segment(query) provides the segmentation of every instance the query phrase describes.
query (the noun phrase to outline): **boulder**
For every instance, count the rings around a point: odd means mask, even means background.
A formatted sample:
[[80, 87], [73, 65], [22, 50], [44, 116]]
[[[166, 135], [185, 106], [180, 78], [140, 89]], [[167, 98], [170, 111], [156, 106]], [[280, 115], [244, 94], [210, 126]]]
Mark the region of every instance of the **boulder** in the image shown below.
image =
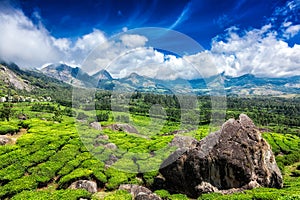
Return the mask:
[[134, 200], [161, 200], [161, 198], [150, 190], [149, 189], [142, 186], [129, 184], [124, 184], [119, 186], [119, 190], [125, 190], [131, 193], [133, 197]]
[[69, 187], [71, 189], [84, 189], [91, 193], [96, 193], [97, 191], [97, 183], [93, 181], [85, 180], [79, 180], [77, 181], [72, 183]]
[[97, 138], [97, 139], [102, 140], [108, 140], [109, 138], [109, 136], [107, 135], [99, 135]]
[[12, 141], [8, 136], [4, 135], [0, 135], [0, 145], [4, 145]]
[[117, 157], [113, 154], [111, 154], [108, 159], [108, 160], [105, 161], [105, 168], [109, 168], [111, 166], [116, 162], [118, 161], [118, 157]]
[[112, 150], [116, 150], [117, 148], [117, 146], [113, 143], [108, 143], [103, 146], [106, 148]]
[[26, 120], [27, 118], [28, 117], [24, 114], [19, 114], [18, 117], [18, 119], [22, 120]]
[[103, 127], [105, 128], [108, 128], [114, 131], [123, 131], [129, 133], [134, 133], [138, 134], [139, 133], [137, 129], [135, 127], [128, 124], [112, 124], [107, 126]]
[[93, 122], [89, 124], [91, 128], [98, 130], [102, 130], [101, 125], [99, 122]]
[[184, 136], [176, 135], [173, 139], [169, 145], [170, 146], [174, 146], [180, 148], [188, 148], [195, 147], [198, 142], [197, 140], [189, 136]]
[[[164, 178], [167, 189], [173, 192], [186, 194], [191, 197], [196, 198], [203, 193], [220, 191], [223, 193], [230, 193], [230, 191], [240, 191], [244, 189], [250, 189], [256, 187], [270, 187], [281, 188], [283, 185], [281, 173], [277, 165], [270, 146], [262, 137], [258, 129], [247, 115], [241, 114], [238, 120], [230, 119], [222, 125], [221, 130], [210, 134], [195, 145], [192, 145], [183, 152], [181, 147], [166, 159], [162, 164], [160, 171]], [[170, 164], [170, 160], [175, 161]]]

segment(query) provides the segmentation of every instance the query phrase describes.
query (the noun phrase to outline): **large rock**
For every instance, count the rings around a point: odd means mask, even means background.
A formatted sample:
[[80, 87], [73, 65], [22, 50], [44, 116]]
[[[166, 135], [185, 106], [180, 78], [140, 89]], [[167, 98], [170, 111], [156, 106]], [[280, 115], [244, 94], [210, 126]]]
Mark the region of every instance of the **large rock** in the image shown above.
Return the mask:
[[99, 122], [92, 122], [91, 124], [90, 122], [90, 127], [91, 127], [97, 130], [102, 130], [101, 125]]
[[124, 185], [120, 185], [119, 190], [125, 190], [129, 192], [130, 192], [133, 197], [134, 200], [161, 200], [161, 198], [150, 190], [149, 189], [142, 186], [129, 184], [122, 184]]
[[129, 133], [134, 133], [138, 134], [139, 133], [137, 129], [135, 127], [128, 124], [113, 124], [109, 125], [102, 128], [108, 128], [114, 131], [123, 131]]
[[[179, 149], [180, 153], [176, 152], [163, 162], [160, 172], [164, 177], [166, 181], [166, 188], [172, 192], [184, 193], [192, 197], [198, 197], [201, 193], [223, 191], [223, 193], [228, 193], [261, 186], [266, 187], [271, 187], [280, 188], [283, 186], [281, 173], [276, 163], [275, 158], [269, 145], [261, 136], [261, 134], [252, 121], [248, 116], [241, 114], [238, 120], [231, 119], [224, 123], [220, 131], [212, 133], [205, 138], [182, 153], [182, 148]], [[165, 165], [171, 160], [176, 160], [169, 165]]]
[[12, 141], [10, 138], [5, 135], [0, 135], [0, 145], [4, 145]]
[[71, 189], [84, 189], [91, 193], [96, 193], [97, 191], [97, 183], [93, 181], [85, 180], [79, 180], [77, 181], [72, 183], [69, 187]]

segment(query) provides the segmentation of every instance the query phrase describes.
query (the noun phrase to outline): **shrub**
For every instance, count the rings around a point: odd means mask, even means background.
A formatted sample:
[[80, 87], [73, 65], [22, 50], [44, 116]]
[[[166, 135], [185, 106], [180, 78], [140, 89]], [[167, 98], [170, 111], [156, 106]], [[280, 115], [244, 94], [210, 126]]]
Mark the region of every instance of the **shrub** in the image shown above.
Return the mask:
[[122, 190], [117, 190], [117, 191], [113, 193], [108, 195], [109, 196], [104, 197], [104, 200], [132, 200], [132, 195], [126, 191]]
[[109, 119], [110, 114], [109, 111], [102, 111], [98, 113], [97, 114], [96, 116], [98, 121], [108, 121]]
[[1, 125], [0, 128], [0, 135], [11, 134], [15, 134], [17, 131], [18, 133], [19, 127], [8, 125]]
[[123, 115], [119, 115], [116, 117], [116, 121], [125, 123], [129, 123], [130, 121], [130, 120], [129, 116]]
[[161, 197], [163, 199], [170, 199], [170, 195], [171, 196], [169, 192], [166, 190], [156, 190], [154, 193]]
[[0, 180], [9, 180], [9, 181], [22, 177], [26, 169], [24, 168], [26, 167], [24, 167], [18, 163], [14, 163], [14, 164], [9, 166], [5, 168], [0, 171]]
[[89, 116], [82, 112], [79, 112], [77, 116], [77, 119], [80, 120], [86, 120], [88, 117]]
[[170, 196], [170, 200], [189, 200], [189, 199], [186, 195], [182, 194], [174, 194]]
[[[9, 195], [9, 196], [20, 192], [24, 190], [31, 190], [37, 188], [38, 185], [36, 181], [36, 177], [34, 176], [23, 176], [22, 178], [18, 179], [16, 179], [10, 182], [2, 187], [1, 187], [0, 191], [0, 198], [2, 194], [2, 196]], [[1, 193], [3, 190], [4, 192], [5, 193]]]
[[123, 172], [111, 167], [112, 168], [108, 168], [105, 172], [105, 175], [109, 178], [107, 183], [106, 186], [108, 190], [112, 190], [118, 188], [119, 186], [119, 185], [130, 182], [131, 179], [134, 178], [135, 178], [136, 174], [132, 173], [127, 173]]
[[294, 177], [300, 177], [300, 171], [298, 170], [294, 171], [292, 173], [293, 178]]
[[82, 198], [89, 198], [92, 196], [91, 195], [88, 191], [81, 189], [73, 190], [69, 189], [67, 190], [47, 191], [24, 191], [16, 195], [11, 199], [14, 200], [33, 200], [42, 199], [61, 200], [76, 200]]
[[91, 170], [80, 168], [78, 168], [76, 169], [70, 173], [61, 178], [59, 182], [59, 186], [60, 188], [65, 187], [75, 181], [83, 178], [84, 179], [89, 179], [89, 177], [93, 172]]

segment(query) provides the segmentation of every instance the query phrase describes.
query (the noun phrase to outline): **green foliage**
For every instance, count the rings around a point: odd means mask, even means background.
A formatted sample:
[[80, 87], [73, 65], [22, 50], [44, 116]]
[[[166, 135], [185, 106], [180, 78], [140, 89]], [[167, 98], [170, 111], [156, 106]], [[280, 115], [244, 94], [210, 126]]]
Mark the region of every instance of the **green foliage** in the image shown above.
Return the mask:
[[0, 109], [0, 120], [2, 120], [7, 119], [5, 120], [10, 121], [10, 118], [13, 114], [14, 113], [13, 108], [13, 104], [11, 103], [4, 103]]
[[6, 125], [1, 125], [0, 128], [0, 135], [11, 134], [16, 134], [14, 133], [18, 132], [19, 128], [18, 126]]
[[170, 195], [169, 199], [170, 197], [170, 200], [189, 200], [189, 199], [186, 195], [182, 194], [174, 194]]
[[128, 173], [120, 171], [112, 167], [110, 167], [105, 171], [105, 175], [109, 178], [107, 184], [106, 183], [106, 187], [108, 190], [112, 190], [117, 188], [122, 184], [130, 182], [130, 180], [135, 178], [136, 174], [132, 173]]
[[40, 112], [49, 112], [51, 113], [56, 109], [54, 105], [52, 105], [49, 103], [36, 103], [31, 106], [31, 111]]
[[169, 192], [166, 190], [162, 190], [164, 189], [160, 190], [156, 190], [154, 193], [161, 197], [163, 199], [170, 199], [170, 195], [171, 196]]
[[16, 194], [24, 190], [31, 190], [37, 188], [38, 184], [35, 176], [30, 176], [23, 176], [22, 178], [16, 179], [13, 180], [8, 183], [2, 187], [0, 187], [0, 197], [6, 196], [6, 195], [10, 196], [11, 195]]
[[108, 121], [109, 120], [110, 112], [106, 111], [100, 111], [102, 112], [98, 112], [96, 116], [98, 121]]
[[87, 116], [84, 112], [79, 112], [77, 116], [77, 119], [80, 120], [86, 120], [88, 118], [88, 114]]
[[80, 179], [89, 179], [90, 176], [93, 172], [91, 170], [80, 168], [78, 168], [76, 169], [70, 173], [62, 177], [58, 183], [59, 183], [60, 188], [70, 185], [73, 182]]
[[24, 175], [26, 168], [18, 163], [14, 163], [14, 164], [7, 166], [9, 167], [3, 168], [0, 172], [0, 181], [11, 181], [18, 178], [22, 177]]
[[[116, 112], [116, 121], [126, 122], [130, 120], [139, 130], [140, 134], [134, 134], [106, 129], [100, 132], [92, 129], [84, 122], [75, 122], [70, 116], [75, 110], [81, 120], [90, 118], [92, 112], [60, 106], [54, 103], [16, 103], [13, 108], [16, 112], [28, 115], [29, 119], [22, 121], [17, 120], [12, 116], [9, 122], [5, 121], [0, 122], [0, 134], [3, 129], [2, 134], [18, 132], [21, 127], [28, 129], [26, 133], [19, 137], [15, 145], [0, 146], [0, 199], [10, 198], [15, 199], [67, 199], [92, 198], [85, 190], [57, 190], [61, 188], [67, 188], [71, 182], [82, 178], [96, 180], [99, 188], [103, 188], [106, 199], [131, 199], [131, 195], [124, 191], [114, 191], [121, 184], [131, 183], [151, 186], [158, 171], [143, 173], [141, 172], [158, 169], [161, 163], [174, 149], [166, 148], [174, 136], [171, 132], [182, 129], [177, 120], [179, 114], [180, 106], [176, 97], [171, 95], [160, 95], [136, 93], [131, 96], [125, 97], [130, 99], [129, 107], [131, 114], [123, 113], [124, 108], [120, 108], [120, 112]], [[262, 133], [263, 137], [268, 141], [276, 155], [276, 161], [284, 173], [284, 180], [285, 188], [280, 190], [275, 189], [263, 188], [252, 190], [230, 195], [210, 194], [203, 195], [198, 199], [271, 199], [298, 199], [300, 194], [300, 180], [298, 167], [300, 159], [300, 139], [297, 135], [297, 122], [287, 118], [289, 111], [283, 110], [291, 107], [287, 104], [291, 103], [293, 111], [299, 114], [297, 102], [282, 99], [273, 101], [275, 105], [269, 106], [261, 100], [251, 99], [238, 99], [232, 98], [233, 102], [229, 104], [228, 116], [238, 116], [241, 112], [246, 112], [259, 124], [268, 123], [275, 119], [278, 126], [269, 125], [263, 128], [276, 130], [281, 123], [285, 127], [280, 129], [284, 134], [276, 133], [275, 131]], [[199, 106], [201, 110], [199, 128], [182, 134], [200, 139], [206, 136], [212, 127], [203, 124], [209, 123], [210, 117], [210, 105], [208, 97], [197, 97], [200, 101]], [[173, 111], [174, 119], [169, 118], [162, 127], [151, 126], [151, 120], [149, 116], [149, 110], [153, 104], [161, 104], [169, 115]], [[96, 107], [101, 109], [96, 113], [102, 113], [106, 121], [100, 123], [104, 126], [112, 123], [110, 111], [110, 93], [97, 94]], [[171, 194], [163, 189], [155, 192], [165, 199], [187, 199], [186, 195], [176, 194]], [[104, 163], [113, 155], [118, 157], [118, 161], [113, 164], [110, 168], [106, 168]], [[117, 144], [118, 150], [110, 150], [103, 146], [108, 143]], [[56, 115], [61, 117], [60, 123], [55, 123], [51, 120], [56, 111], [60, 112]], [[96, 138], [100, 135], [107, 135], [109, 139], [100, 140]], [[269, 117], [266, 121], [256, 121], [260, 116]], [[83, 131], [85, 134], [79, 138], [77, 130]], [[291, 118], [297, 119], [298, 115], [292, 114]], [[130, 171], [139, 171], [142, 173], [130, 173]], [[155, 118], [163, 117], [158, 113]], [[192, 120], [193, 115], [186, 118]], [[294, 167], [286, 167], [292, 163]], [[271, 105], [273, 100], [267, 100]], [[257, 114], [258, 110], [264, 114]], [[240, 108], [249, 108], [242, 111]], [[90, 108], [83, 105], [82, 108]], [[250, 107], [251, 101], [254, 106]], [[268, 112], [273, 109], [277, 111]], [[286, 130], [285, 126], [289, 126]]]
[[82, 189], [78, 189], [74, 190], [69, 189], [67, 190], [47, 191], [23, 191], [20, 193], [14, 196], [13, 196], [12, 200], [35, 200], [39, 199], [44, 200], [50, 199], [48, 200], [76, 200], [80, 198], [90, 198], [91, 196], [91, 194], [87, 191]]
[[63, 111], [61, 109], [59, 105], [53, 112], [54, 113], [53, 120], [59, 122], [63, 121], [62, 120]]
[[122, 190], [117, 190], [117, 191], [104, 197], [104, 200], [132, 200], [132, 195], [126, 191]]
[[70, 117], [75, 117], [76, 116], [76, 112], [71, 108], [69, 107], [65, 107], [64, 111], [63, 109], [63, 114]]

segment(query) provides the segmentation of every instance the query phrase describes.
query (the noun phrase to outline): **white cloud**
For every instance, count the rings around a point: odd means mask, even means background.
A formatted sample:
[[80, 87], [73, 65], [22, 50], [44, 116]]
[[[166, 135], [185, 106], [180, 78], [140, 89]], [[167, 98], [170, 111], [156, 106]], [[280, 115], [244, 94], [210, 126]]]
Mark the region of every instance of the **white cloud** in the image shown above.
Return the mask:
[[54, 46], [55, 46], [61, 51], [68, 51], [70, 47], [71, 43], [71, 41], [69, 39], [65, 38], [60, 38], [56, 39], [52, 37], [52, 41]]
[[287, 76], [300, 75], [300, 45], [296, 44], [291, 48], [284, 40], [277, 39], [277, 32], [273, 31], [270, 31], [270, 24], [259, 29], [254, 29], [243, 34], [239, 34], [235, 31], [230, 30], [227, 36], [221, 40], [217, 38], [214, 39], [212, 45], [211, 53], [219, 72], [225, 71], [226, 75], [238, 76], [249, 73], [259, 76], [267, 76], [274, 77]]
[[54, 39], [50, 36], [47, 30], [41, 26], [36, 26], [24, 15], [22, 11], [10, 8], [5, 9], [7, 10], [0, 9], [0, 53], [1, 59], [14, 62], [24, 67], [38, 67], [47, 62], [54, 62], [62, 57], [58, 49], [53, 44]]
[[29, 18], [25, 16], [23, 12], [10, 6], [9, 4], [4, 2], [0, 7], [0, 59], [10, 62], [14, 62], [21, 67], [29, 68], [34, 67], [38, 68], [47, 63], [57, 63], [61, 62], [68, 63], [75, 65], [81, 64], [91, 50], [100, 44], [106, 41], [106, 37], [102, 31], [95, 29], [90, 33], [83, 36], [73, 42], [67, 38], [56, 38], [51, 35], [43, 25], [41, 22], [42, 18], [38, 12], [34, 12], [32, 15], [37, 20], [37, 24], [34, 24]]
[[[192, 78], [198, 78], [209, 77], [215, 75], [219, 73], [216, 63], [220, 63], [220, 59], [216, 59], [216, 57], [209, 51], [203, 51], [205, 52], [200, 52], [196, 54], [182, 57], [192, 64], [196, 71], [191, 77]], [[222, 62], [225, 60], [221, 59], [221, 63]]]
[[128, 28], [127, 27], [123, 27], [122, 30], [123, 32], [127, 32], [128, 30]]
[[128, 47], [131, 48], [141, 47], [145, 45], [145, 43], [149, 40], [145, 37], [140, 35], [132, 34], [124, 34], [126, 35], [122, 35], [120, 38], [123, 44]]
[[281, 25], [283, 25], [283, 27], [288, 27], [293, 24], [291, 23], [293, 22], [287, 21], [289, 22], [285, 22]]
[[[0, 9], [0, 58], [9, 61], [15, 62], [22, 67], [39, 67], [46, 63], [55, 63], [62, 62], [74, 66], [81, 64], [88, 57], [84, 64], [83, 68], [91, 74], [107, 67], [114, 77], [122, 77], [130, 75], [133, 71], [143, 75], [163, 79], [174, 79], [178, 78], [191, 79], [211, 76], [224, 71], [227, 75], [238, 76], [249, 73], [259, 76], [273, 76], [271, 77], [300, 75], [300, 45], [296, 44], [291, 47], [285, 41], [278, 39], [279, 35], [276, 31], [272, 31], [272, 25], [268, 24], [258, 29], [254, 29], [244, 32], [233, 26], [227, 29], [227, 35], [222, 37], [217, 37], [213, 39], [211, 49], [191, 55], [187, 55], [180, 58], [170, 55], [165, 55], [151, 47], [147, 46], [148, 38], [142, 35], [132, 34], [128, 34], [128, 30], [125, 26], [120, 37], [113, 40], [108, 40], [102, 31], [95, 29], [90, 33], [83, 36], [74, 41], [67, 38], [55, 38], [48, 32], [41, 22], [43, 18], [37, 13], [32, 13], [38, 21], [37, 25], [24, 15], [22, 11], [12, 8]], [[284, 31], [284, 37], [288, 38], [293, 37], [300, 32], [300, 25], [293, 25], [290, 21], [286, 20], [281, 27]], [[183, 17], [189, 9], [189, 5], [183, 13]], [[291, 9], [295, 9], [295, 4], [290, 4]], [[95, 49], [90, 55], [88, 54]]]
[[90, 51], [98, 45], [99, 45], [105, 42], [106, 40], [106, 38], [103, 32], [99, 30], [95, 29], [94, 29], [92, 33], [87, 34], [78, 39], [75, 44], [74, 49], [75, 50], [80, 49], [78, 50]]
[[293, 37], [299, 33], [300, 29], [300, 25], [299, 24], [297, 25], [289, 26], [285, 31], [285, 36], [289, 37], [287, 38]]

